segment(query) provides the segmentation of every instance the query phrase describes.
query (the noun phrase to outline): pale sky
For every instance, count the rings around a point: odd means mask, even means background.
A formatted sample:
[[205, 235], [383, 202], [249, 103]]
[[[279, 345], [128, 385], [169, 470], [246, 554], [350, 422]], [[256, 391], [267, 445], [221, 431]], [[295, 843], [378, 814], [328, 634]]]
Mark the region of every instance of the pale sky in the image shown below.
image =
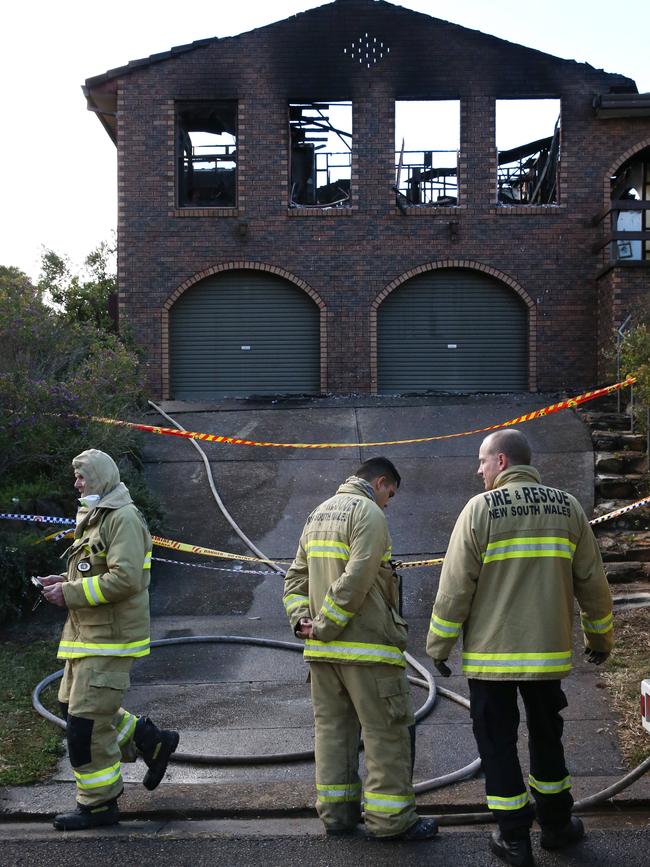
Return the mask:
[[[0, 220], [0, 265], [16, 266], [37, 279], [42, 246], [49, 247], [79, 263], [100, 242], [108, 239], [116, 224], [116, 149], [96, 117], [87, 110], [80, 86], [86, 79], [139, 58], [206, 37], [235, 35], [323, 4], [320, 0], [195, 0], [186, 4], [161, 0], [25, 0], [3, 4], [0, 14], [0, 71], [3, 123], [0, 145], [3, 208]], [[650, 0], [633, 0], [617, 5], [608, 0], [546, 0], [542, 5], [519, 0], [406, 0], [396, 4], [542, 51], [632, 77], [641, 92], [650, 92]]]

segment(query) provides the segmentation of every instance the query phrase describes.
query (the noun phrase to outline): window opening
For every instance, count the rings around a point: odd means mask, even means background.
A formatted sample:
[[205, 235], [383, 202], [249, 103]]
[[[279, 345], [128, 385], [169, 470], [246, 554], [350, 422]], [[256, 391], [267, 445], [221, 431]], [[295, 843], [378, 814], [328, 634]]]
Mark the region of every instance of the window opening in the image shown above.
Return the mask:
[[650, 147], [636, 154], [625, 163], [610, 180], [611, 188], [611, 211], [612, 231], [617, 234], [612, 243], [612, 259], [620, 261], [638, 261], [650, 259], [650, 235], [645, 238], [641, 236], [648, 233], [650, 224]]
[[460, 144], [460, 103], [456, 101], [396, 101], [395, 106], [395, 189], [398, 207], [425, 205], [430, 206], [452, 206], [458, 204], [458, 155]]
[[498, 154], [497, 186], [499, 203], [503, 205], [546, 205], [557, 204], [559, 200], [558, 181], [558, 171], [560, 156], [560, 99], [538, 99], [534, 100], [496, 100], [496, 142]]
[[352, 102], [312, 102], [290, 103], [289, 110], [290, 150], [290, 207], [349, 207], [351, 191], [352, 109]]
[[236, 207], [237, 173], [237, 104], [234, 100], [185, 104], [179, 107], [177, 114], [178, 146], [178, 201], [180, 207]]

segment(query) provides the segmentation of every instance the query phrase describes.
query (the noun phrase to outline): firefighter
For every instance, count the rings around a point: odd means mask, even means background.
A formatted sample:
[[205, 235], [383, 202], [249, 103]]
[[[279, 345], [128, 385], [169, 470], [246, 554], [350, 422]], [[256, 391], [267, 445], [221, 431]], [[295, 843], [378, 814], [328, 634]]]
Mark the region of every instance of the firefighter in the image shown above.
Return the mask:
[[130, 682], [129, 673], [135, 659], [149, 654], [149, 604], [148, 591], [151, 561], [151, 537], [143, 517], [134, 505], [113, 459], [101, 450], [89, 449], [72, 460], [76, 490], [81, 494], [73, 545], [67, 550], [67, 574], [40, 577], [47, 602], [69, 609], [57, 655], [66, 662], [58, 697], [67, 726], [66, 731], [69, 756], [77, 786], [77, 809], [56, 815], [53, 826], [59, 830], [81, 830], [118, 823], [119, 815], [117, 799], [123, 790], [120, 761], [133, 762], [139, 754], [148, 767], [142, 784], [153, 791], [163, 778], [170, 757], [178, 745], [179, 735], [176, 731], [158, 729], [150, 719], [132, 714], [120, 705]]
[[[519, 430], [509, 429], [490, 434], [480, 446], [478, 475], [483, 479], [485, 492], [470, 499], [456, 522], [445, 557], [427, 639], [427, 651], [444, 677], [451, 673], [445, 662], [462, 629], [463, 635], [463, 670], [469, 679], [472, 725], [484, 769], [487, 803], [499, 824], [490, 841], [490, 850], [510, 865], [534, 865], [529, 832], [535, 813], [541, 828], [541, 847], [556, 850], [578, 841], [585, 834], [581, 819], [572, 816], [571, 778], [565, 763], [562, 740], [563, 722], [560, 711], [568, 705], [560, 681], [570, 673], [574, 598], [579, 602], [587, 661], [600, 664], [608, 657], [613, 645], [611, 595], [597, 544], [582, 508], [571, 494], [542, 484], [537, 470], [530, 465], [531, 451], [526, 437]], [[529, 738], [530, 768], [528, 783], [536, 805], [532, 807], [517, 756], [518, 690], [524, 702]]]
[[362, 787], [358, 773], [358, 754], [362, 729], [367, 772], [363, 795], [366, 829], [376, 839], [424, 840], [435, 836], [438, 826], [433, 819], [418, 819], [412, 782], [410, 727], [414, 722], [405, 670], [406, 623], [398, 612], [399, 579], [391, 566], [391, 544], [384, 510], [400, 485], [400, 475], [389, 459], [379, 457], [367, 461], [339, 487], [335, 495], [316, 508], [306, 522], [295, 558], [285, 577], [283, 602], [296, 636], [305, 639], [304, 659], [309, 662], [315, 731], [317, 810], [328, 835], [353, 834], [361, 818]]

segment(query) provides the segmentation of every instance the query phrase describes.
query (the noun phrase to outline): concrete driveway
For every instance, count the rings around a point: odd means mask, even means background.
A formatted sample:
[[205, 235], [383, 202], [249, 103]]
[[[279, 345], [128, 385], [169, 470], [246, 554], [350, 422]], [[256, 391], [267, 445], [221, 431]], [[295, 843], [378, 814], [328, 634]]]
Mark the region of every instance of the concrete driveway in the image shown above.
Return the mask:
[[[468, 498], [483, 488], [476, 472], [480, 434], [433, 443], [379, 448], [299, 450], [205, 444], [219, 493], [236, 521], [261, 550], [274, 559], [292, 559], [306, 515], [366, 458], [383, 453], [394, 461], [404, 480], [387, 513], [396, 555], [401, 559], [421, 559], [444, 552], [455, 518]], [[190, 644], [161, 648], [136, 666], [128, 707], [181, 730], [181, 751], [211, 754], [244, 755], [311, 749], [314, 740], [306, 672], [300, 653], [218, 644]], [[187, 429], [280, 442], [358, 442], [391, 440], [466, 431], [507, 420], [558, 400], [556, 395], [502, 395], [312, 399], [277, 401], [230, 401], [214, 406], [165, 403], [164, 408]], [[245, 566], [156, 548], [153, 556], [200, 563], [228, 571], [208, 570], [155, 562], [152, 598], [154, 638], [208, 635], [236, 635], [293, 640], [281, 605], [282, 579], [278, 574], [248, 575]], [[250, 553], [228, 525], [211, 497], [202, 461], [188, 441], [143, 433], [147, 478], [168, 512], [162, 536], [238, 553]], [[611, 717], [593, 672], [580, 662], [569, 681], [570, 708], [567, 714], [567, 744], [574, 753], [574, 774], [601, 779], [618, 776], [621, 766]], [[524, 425], [544, 482], [571, 490], [590, 513], [593, 503], [593, 455], [588, 430], [571, 410]], [[468, 712], [458, 705], [442, 701], [419, 729], [415, 779], [429, 779], [469, 763], [476, 755]], [[256, 799], [267, 785], [279, 804], [301, 792], [307, 806], [313, 803], [313, 765], [301, 764], [243, 768], [173, 765], [168, 776], [171, 783], [254, 783]], [[409, 652], [425, 662], [424, 643], [439, 571], [436, 567], [404, 570], [404, 612], [411, 625]], [[454, 676], [445, 685], [463, 695], [467, 692], [457, 653], [451, 660]], [[140, 780], [141, 768], [127, 767], [125, 779]], [[168, 425], [160, 416], [151, 413], [147, 422]], [[58, 779], [69, 779], [69, 768], [63, 763]], [[414, 697], [417, 706], [425, 699], [418, 689]]]

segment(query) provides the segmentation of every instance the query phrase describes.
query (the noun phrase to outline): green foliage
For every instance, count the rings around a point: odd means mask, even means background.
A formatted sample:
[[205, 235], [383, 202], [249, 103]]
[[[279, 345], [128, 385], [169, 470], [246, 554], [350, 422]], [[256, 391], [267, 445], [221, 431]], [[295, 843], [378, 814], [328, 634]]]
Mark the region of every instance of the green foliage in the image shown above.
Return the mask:
[[[101, 245], [85, 260], [90, 276], [84, 281], [71, 274], [67, 262], [50, 250], [43, 256], [43, 276], [36, 287], [20, 270], [0, 266], [0, 510], [73, 517], [76, 510], [71, 461], [75, 455], [90, 447], [106, 450], [116, 460], [127, 485], [132, 485], [134, 499], [147, 518], [160, 521], [160, 510], [144, 484], [140, 468], [137, 434], [125, 428], [92, 421], [90, 417], [132, 418], [145, 405], [138, 357], [118, 335], [107, 329], [106, 294], [116, 282], [109, 270], [109, 246]], [[0, 622], [23, 607], [25, 576], [56, 570], [56, 554], [52, 545], [33, 546], [29, 532], [0, 520]], [[44, 301], [49, 296], [63, 306], [58, 310]]]
[[142, 388], [137, 357], [118, 337], [84, 322], [73, 321], [44, 304], [42, 288], [32, 286], [26, 276], [12, 269], [0, 268], [0, 331], [4, 338], [0, 343], [0, 405], [8, 414], [3, 414], [0, 431], [0, 476], [24, 481], [43, 473], [56, 478], [64, 463], [67, 477], [71, 457], [91, 444], [98, 448], [105, 448], [117, 459], [132, 450], [133, 435], [126, 431], [89, 421], [87, 415], [121, 417], [142, 402]]
[[640, 321], [627, 332], [621, 343], [621, 370], [624, 375], [631, 374], [638, 377], [634, 387], [636, 424], [638, 429], [645, 430], [647, 425], [647, 409], [650, 405], [650, 316], [644, 321]]
[[61, 256], [49, 249], [45, 249], [42, 258], [42, 271], [38, 286], [40, 291], [61, 307], [66, 318], [76, 323], [86, 323], [107, 332], [115, 331], [115, 325], [109, 313], [109, 298], [118, 291], [114, 267], [116, 248], [114, 240], [111, 244], [103, 242], [86, 257], [81, 274], [74, 274], [69, 258]]
[[[2, 522], [7, 525], [0, 528], [0, 620], [14, 620], [25, 610], [29, 610], [37, 599], [37, 591], [30, 585], [30, 576], [35, 575], [45, 575], [61, 573], [62, 568], [60, 554], [70, 542], [46, 542], [34, 544], [46, 535], [46, 528], [41, 528], [40, 532], [34, 531], [35, 524], [21, 526], [18, 522]], [[66, 528], [58, 526], [47, 528], [52, 531]]]
[[[32, 641], [24, 644], [13, 641], [0, 643], [0, 786], [29, 784], [45, 780], [54, 771], [58, 759], [64, 752], [62, 741], [63, 732], [38, 715], [31, 705], [31, 692], [36, 684], [59, 667], [55, 659], [56, 641]], [[43, 704], [58, 715], [58, 709], [53, 688], [49, 686], [42, 697]]]

